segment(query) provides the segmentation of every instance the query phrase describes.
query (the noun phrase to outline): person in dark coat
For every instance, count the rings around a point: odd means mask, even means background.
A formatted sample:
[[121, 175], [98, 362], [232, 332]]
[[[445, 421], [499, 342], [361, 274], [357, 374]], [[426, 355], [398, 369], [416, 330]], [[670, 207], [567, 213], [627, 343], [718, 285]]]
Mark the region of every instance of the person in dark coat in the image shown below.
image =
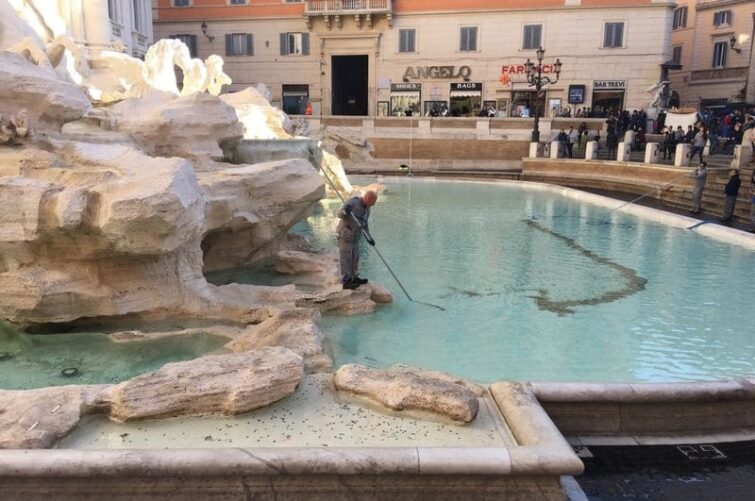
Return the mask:
[[732, 169], [730, 172], [730, 178], [725, 188], [725, 202], [723, 214], [720, 222], [730, 223], [732, 220], [738, 194], [741, 183], [738, 169]]
[[358, 276], [359, 252], [359, 240], [363, 233], [369, 244], [374, 246], [375, 242], [369, 231], [368, 222], [370, 214], [370, 208], [377, 202], [377, 194], [373, 191], [366, 191], [362, 197], [353, 197], [344, 204], [337, 215], [341, 220], [337, 228], [338, 244], [340, 255], [340, 266], [342, 277], [343, 289], [355, 289], [369, 281]]

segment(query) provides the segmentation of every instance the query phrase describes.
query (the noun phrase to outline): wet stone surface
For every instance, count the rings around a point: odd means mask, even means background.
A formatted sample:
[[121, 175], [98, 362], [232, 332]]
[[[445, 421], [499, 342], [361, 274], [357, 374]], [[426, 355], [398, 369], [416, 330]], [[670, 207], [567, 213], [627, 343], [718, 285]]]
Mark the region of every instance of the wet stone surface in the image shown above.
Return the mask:
[[594, 501], [625, 500], [657, 500], [690, 501], [703, 500], [748, 501], [755, 499], [755, 441], [733, 443], [606, 447], [580, 446], [577, 451], [585, 465], [585, 473], [577, 479], [588, 499]]
[[294, 394], [268, 407], [240, 416], [217, 418], [180, 418], [119, 424], [100, 418], [88, 418], [56, 448], [93, 449], [228, 447], [363, 447], [465, 446], [476, 447], [501, 446], [514, 443], [508, 430], [494, 415], [487, 400], [482, 400], [478, 418], [469, 426], [462, 426], [388, 416], [338, 400], [330, 382], [331, 374], [306, 375]]

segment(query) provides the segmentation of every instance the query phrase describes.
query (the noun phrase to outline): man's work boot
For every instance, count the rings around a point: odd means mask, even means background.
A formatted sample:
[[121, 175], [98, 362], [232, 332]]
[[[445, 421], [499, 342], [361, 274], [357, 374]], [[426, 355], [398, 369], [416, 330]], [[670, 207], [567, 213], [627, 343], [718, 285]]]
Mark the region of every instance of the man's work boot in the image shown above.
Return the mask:
[[366, 284], [368, 283], [368, 279], [364, 278], [356, 277], [354, 281], [361, 285]]
[[347, 289], [352, 290], [358, 288], [360, 284], [358, 281], [354, 280], [350, 280], [343, 284], [343, 289]]

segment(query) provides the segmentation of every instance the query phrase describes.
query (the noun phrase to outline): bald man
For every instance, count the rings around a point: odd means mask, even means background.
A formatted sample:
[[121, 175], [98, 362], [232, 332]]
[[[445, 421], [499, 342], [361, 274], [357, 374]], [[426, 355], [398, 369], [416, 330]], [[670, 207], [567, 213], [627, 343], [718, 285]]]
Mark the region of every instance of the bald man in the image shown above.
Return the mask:
[[364, 229], [366, 239], [369, 244], [374, 246], [375, 242], [369, 232], [368, 221], [370, 213], [370, 208], [377, 202], [377, 194], [373, 191], [367, 191], [360, 197], [353, 197], [344, 204], [337, 215], [341, 220], [337, 228], [338, 242], [340, 254], [340, 268], [342, 276], [343, 289], [355, 289], [369, 281], [358, 276], [359, 251], [358, 243], [362, 233], [360, 226]]

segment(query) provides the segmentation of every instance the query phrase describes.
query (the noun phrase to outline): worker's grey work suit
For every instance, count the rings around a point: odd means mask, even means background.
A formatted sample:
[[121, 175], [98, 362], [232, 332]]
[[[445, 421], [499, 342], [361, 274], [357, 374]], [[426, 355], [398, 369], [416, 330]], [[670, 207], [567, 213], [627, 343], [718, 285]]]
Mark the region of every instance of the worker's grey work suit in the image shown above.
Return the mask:
[[[361, 230], [352, 215], [357, 219], [369, 234], [368, 224], [368, 220], [370, 213], [370, 208], [365, 206], [360, 197], [353, 197], [344, 204], [339, 211], [338, 216], [341, 220], [337, 229], [338, 243], [340, 254], [340, 265], [343, 284], [355, 280], [358, 274], [359, 250], [358, 244], [361, 234]], [[346, 214], [345, 209], [347, 204], [351, 209], [351, 215]]]
[[707, 177], [707, 169], [700, 169], [698, 168], [694, 175], [695, 179], [695, 184], [693, 190], [693, 210], [698, 213], [701, 209], [702, 194], [706, 183]]

